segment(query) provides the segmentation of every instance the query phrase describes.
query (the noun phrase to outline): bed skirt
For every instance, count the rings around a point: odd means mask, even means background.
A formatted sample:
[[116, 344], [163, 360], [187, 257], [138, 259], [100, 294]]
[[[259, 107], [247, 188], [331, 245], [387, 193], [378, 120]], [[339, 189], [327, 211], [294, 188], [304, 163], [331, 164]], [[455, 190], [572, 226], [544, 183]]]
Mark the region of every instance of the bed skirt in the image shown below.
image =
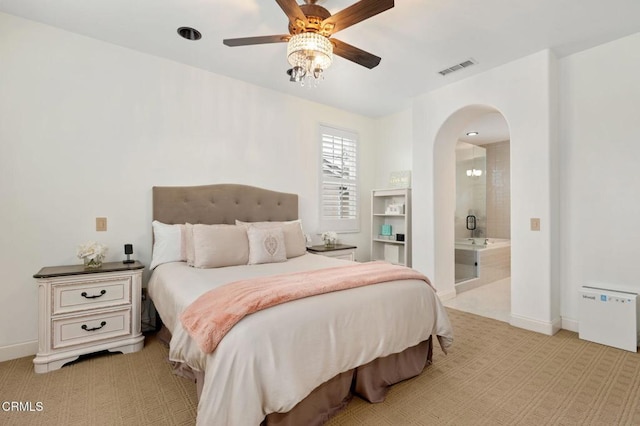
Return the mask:
[[[340, 374], [320, 385], [288, 412], [284, 413], [272, 413], [266, 416], [260, 426], [267, 426], [322, 425], [341, 410], [345, 408], [354, 395], [372, 403], [382, 402], [386, 396], [390, 386], [402, 381], [419, 375], [432, 359], [433, 342], [432, 337], [399, 353], [376, 359], [366, 364]], [[191, 370], [186, 364], [178, 363], [173, 363], [174, 374], [196, 381], [198, 399], [200, 397], [204, 380], [204, 373]], [[171, 337], [170, 332], [163, 326], [157, 337], [168, 345]]]

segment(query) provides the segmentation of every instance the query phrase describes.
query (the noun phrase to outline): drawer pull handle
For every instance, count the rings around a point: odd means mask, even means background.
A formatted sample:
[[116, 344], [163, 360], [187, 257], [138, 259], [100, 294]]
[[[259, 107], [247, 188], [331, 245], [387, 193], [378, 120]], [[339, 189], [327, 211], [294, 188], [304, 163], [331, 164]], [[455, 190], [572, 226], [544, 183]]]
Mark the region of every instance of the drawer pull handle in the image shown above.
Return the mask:
[[85, 324], [82, 325], [81, 328], [86, 331], [94, 331], [98, 330], [102, 328], [106, 325], [106, 321], [102, 321], [100, 324], [100, 326], [91, 328], [87, 328], [87, 325]]
[[86, 292], [82, 292], [81, 295], [83, 297], [88, 298], [86, 299], [91, 299], [100, 297], [106, 293], [106, 290], [104, 289], [100, 291], [100, 294], [96, 295], [94, 295], [88, 296]]

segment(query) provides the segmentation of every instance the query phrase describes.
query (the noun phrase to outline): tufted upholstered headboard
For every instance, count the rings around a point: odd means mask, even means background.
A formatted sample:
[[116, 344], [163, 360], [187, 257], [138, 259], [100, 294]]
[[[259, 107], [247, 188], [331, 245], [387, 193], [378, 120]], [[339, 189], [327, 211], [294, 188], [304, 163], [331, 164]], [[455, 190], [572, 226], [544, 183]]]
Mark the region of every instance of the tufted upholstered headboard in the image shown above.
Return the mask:
[[199, 224], [235, 224], [236, 219], [247, 222], [264, 221], [285, 221], [298, 219], [298, 195], [294, 194], [273, 191], [251, 186], [236, 184], [215, 184], [211, 185], [174, 187], [153, 187], [152, 191], [153, 201], [153, 219], [168, 224], [181, 224], [186, 223]]

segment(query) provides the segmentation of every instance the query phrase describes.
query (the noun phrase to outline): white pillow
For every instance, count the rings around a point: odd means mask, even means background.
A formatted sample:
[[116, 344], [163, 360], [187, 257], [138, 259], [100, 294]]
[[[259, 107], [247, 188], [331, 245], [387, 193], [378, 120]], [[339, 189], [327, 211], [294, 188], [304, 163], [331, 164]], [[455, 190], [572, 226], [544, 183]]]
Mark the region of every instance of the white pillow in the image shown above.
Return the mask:
[[192, 226], [194, 259], [193, 266], [199, 268], [214, 268], [226, 266], [242, 265], [246, 265], [249, 259], [249, 247], [246, 228], [242, 226], [220, 224], [214, 225], [209, 225], [197, 224]]
[[287, 260], [284, 236], [282, 228], [274, 227], [268, 228], [248, 227], [247, 230], [249, 245], [249, 264], [259, 264], [266, 263], [283, 262]]
[[185, 225], [185, 238], [184, 238], [186, 249], [185, 247], [187, 265], [193, 267], [194, 265], [194, 255], [193, 232], [193, 224], [187, 223]]
[[300, 219], [297, 220], [281, 222], [277, 221], [255, 222], [243, 222], [236, 219], [236, 225], [243, 225], [249, 227], [255, 227], [263, 229], [272, 228], [281, 228], [283, 231], [284, 240], [287, 258], [291, 258], [300, 256], [306, 254], [306, 239], [303, 232]]
[[165, 263], [186, 261], [185, 225], [178, 224], [174, 225], [166, 224], [154, 220], [152, 224], [154, 240], [152, 254], [152, 260], [150, 266], [150, 271], [159, 265]]

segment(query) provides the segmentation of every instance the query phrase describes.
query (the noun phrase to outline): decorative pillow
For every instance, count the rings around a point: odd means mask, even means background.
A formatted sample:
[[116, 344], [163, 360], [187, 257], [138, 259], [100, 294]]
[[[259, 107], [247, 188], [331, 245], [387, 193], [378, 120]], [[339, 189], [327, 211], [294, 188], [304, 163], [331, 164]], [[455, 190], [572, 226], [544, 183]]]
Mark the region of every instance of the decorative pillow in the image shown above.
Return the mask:
[[280, 222], [276, 221], [256, 222], [243, 222], [236, 219], [236, 225], [243, 225], [249, 227], [255, 227], [263, 229], [272, 228], [281, 228], [283, 232], [287, 259], [300, 256], [306, 253], [306, 239], [301, 226], [301, 221], [299, 220]]
[[246, 265], [249, 259], [249, 247], [246, 228], [242, 226], [218, 224], [219, 225], [209, 225], [197, 224], [192, 226], [192, 230], [194, 259], [193, 266], [199, 268], [213, 268], [227, 266], [242, 265]]
[[186, 259], [188, 266], [194, 267], [194, 254], [193, 231], [193, 224], [187, 223], [185, 225], [185, 238], [184, 238], [186, 249], [185, 248], [186, 255]]
[[286, 261], [287, 258], [283, 230], [277, 227], [266, 228], [250, 227], [247, 230], [249, 245], [249, 264], [256, 264], [280, 262]]
[[150, 268], [152, 270], [159, 265], [165, 263], [186, 261], [185, 225], [179, 224], [174, 225], [166, 224], [154, 220], [152, 224], [154, 240]]

